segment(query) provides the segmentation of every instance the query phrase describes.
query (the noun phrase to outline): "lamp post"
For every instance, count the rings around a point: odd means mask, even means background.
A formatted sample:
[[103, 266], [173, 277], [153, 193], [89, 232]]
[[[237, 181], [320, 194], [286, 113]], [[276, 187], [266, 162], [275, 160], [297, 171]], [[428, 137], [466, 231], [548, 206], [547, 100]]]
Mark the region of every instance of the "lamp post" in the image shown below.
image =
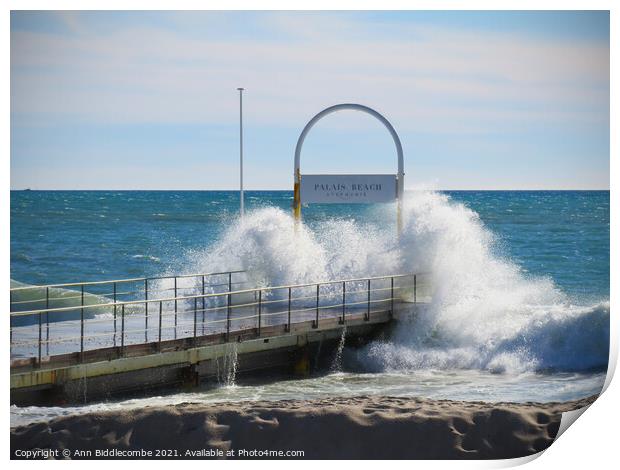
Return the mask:
[[239, 107], [240, 139], [240, 215], [243, 220], [244, 214], [244, 198], [243, 175], [243, 94], [244, 88], [240, 87], [236, 89], [239, 91]]

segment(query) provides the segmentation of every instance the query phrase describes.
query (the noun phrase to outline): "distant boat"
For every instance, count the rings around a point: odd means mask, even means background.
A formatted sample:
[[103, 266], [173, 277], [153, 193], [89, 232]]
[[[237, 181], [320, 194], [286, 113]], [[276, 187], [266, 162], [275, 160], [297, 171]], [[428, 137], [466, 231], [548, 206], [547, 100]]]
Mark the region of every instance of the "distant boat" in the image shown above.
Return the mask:
[[25, 188], [24, 191], [31, 191], [31, 189], [29, 188]]

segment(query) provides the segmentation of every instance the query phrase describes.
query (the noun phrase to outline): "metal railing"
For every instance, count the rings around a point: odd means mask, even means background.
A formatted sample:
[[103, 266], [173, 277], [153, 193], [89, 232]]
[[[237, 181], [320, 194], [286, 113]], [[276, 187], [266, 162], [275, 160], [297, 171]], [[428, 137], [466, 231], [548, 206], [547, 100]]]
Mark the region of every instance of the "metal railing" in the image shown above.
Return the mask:
[[[225, 273], [216, 273], [158, 278], [172, 280], [174, 295], [156, 298], [146, 287], [144, 298], [120, 301], [115, 297], [112, 302], [87, 304], [84, 300], [83, 287], [94, 283], [61, 284], [63, 288], [69, 286], [80, 287], [80, 305], [38, 308], [11, 312], [11, 357], [35, 358], [35, 365], [40, 365], [43, 358], [70, 352], [79, 352], [81, 360], [85, 351], [115, 346], [119, 348], [119, 356], [123, 355], [125, 347], [131, 344], [160, 343], [170, 339], [193, 338], [195, 342], [198, 337], [216, 333], [223, 334], [227, 342], [235, 331], [254, 329], [257, 337], [261, 337], [261, 330], [267, 326], [278, 325], [284, 326], [284, 331], [290, 331], [293, 323], [311, 320], [313, 328], [318, 328], [322, 318], [337, 318], [341, 325], [352, 315], [362, 316], [368, 322], [376, 312], [394, 312], [394, 302], [406, 299], [412, 302], [418, 302], [421, 274], [404, 274], [291, 285], [259, 287], [233, 290], [232, 275], [240, 270]], [[221, 292], [206, 292], [207, 283], [201, 280], [190, 295], [179, 295], [178, 279], [182, 277], [208, 276], [228, 274], [228, 290]], [[116, 287], [120, 282], [146, 281], [146, 277], [129, 280], [103, 281], [96, 284], [111, 284]], [[149, 314], [157, 316], [155, 324], [148, 322]], [[26, 318], [31, 320], [14, 327], [13, 323]], [[50, 352], [50, 346], [57, 346], [57, 351]], [[47, 330], [44, 338], [44, 316]], [[159, 292], [168, 292], [167, 287]]]
[[[48, 309], [51, 301], [65, 301], [73, 299], [80, 299], [83, 305], [85, 293], [98, 296], [112, 296], [112, 300], [116, 301], [123, 296], [143, 295], [146, 300], [150, 292], [174, 291], [176, 297], [179, 290], [188, 289], [196, 286], [178, 286], [179, 280], [200, 280], [203, 287], [227, 287], [231, 291], [233, 286], [246, 284], [245, 280], [233, 282], [233, 276], [246, 272], [241, 270], [168, 276], [130, 278], [112, 280], [94, 281], [40, 285], [31, 285], [15, 287], [10, 289], [11, 301], [10, 299], [11, 312], [22, 310], [17, 307], [27, 304], [45, 302]], [[14, 300], [14, 296], [30, 293], [38, 292], [42, 297], [31, 299]], [[206, 279], [217, 276], [226, 276], [228, 282], [212, 283], [206, 283]], [[153, 282], [162, 283], [166, 281], [173, 281], [175, 286], [166, 288], [161, 287], [153, 289]], [[60, 292], [68, 291], [70, 295], [59, 295], [55, 297], [49, 294], [55, 290]], [[130, 290], [133, 283], [133, 290], [118, 291], [118, 286], [129, 285]], [[96, 291], [95, 288], [108, 287], [107, 291]], [[85, 291], [85, 287], [91, 287], [90, 293]], [[135, 288], [136, 284], [141, 285], [139, 289]]]
[[[42, 310], [46, 313], [39, 321], [45, 324], [45, 338], [49, 341], [50, 322], [63, 321], [65, 318], [50, 318], [49, 313], [53, 308], [70, 307], [72, 311], [79, 311], [80, 318], [83, 319], [84, 309], [91, 305], [103, 306], [110, 303], [116, 303], [129, 300], [146, 300], [171, 294], [175, 297], [189, 293], [198, 292], [204, 293], [219, 291], [227, 292], [249, 284], [243, 277], [246, 271], [240, 270], [180, 275], [130, 278], [108, 280], [21, 286], [10, 289], [10, 312]], [[149, 316], [147, 307], [145, 318], [145, 329], [148, 329]], [[49, 342], [45, 342], [46, 346], [46, 354], [49, 354]], [[25, 320], [26, 323], [36, 321], [31, 318]]]

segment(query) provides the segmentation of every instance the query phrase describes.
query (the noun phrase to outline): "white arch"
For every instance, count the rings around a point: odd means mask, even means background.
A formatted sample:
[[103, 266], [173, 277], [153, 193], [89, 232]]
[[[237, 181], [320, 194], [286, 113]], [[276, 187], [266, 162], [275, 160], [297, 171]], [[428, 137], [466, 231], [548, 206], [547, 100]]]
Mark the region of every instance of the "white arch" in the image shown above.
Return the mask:
[[302, 131], [298, 139], [295, 151], [294, 172], [295, 184], [299, 184], [301, 175], [300, 170], [300, 166], [301, 150], [306, 137], [311, 128], [321, 119], [326, 116], [337, 111], [350, 109], [364, 112], [378, 119], [387, 129], [390, 133], [393, 139], [396, 148], [398, 161], [397, 186], [397, 198], [399, 202], [402, 200], [404, 185], [404, 163], [403, 152], [401, 142], [394, 128], [391, 124], [382, 114], [371, 108], [360, 104], [352, 103], [342, 103], [326, 108], [314, 116], [306, 125]]

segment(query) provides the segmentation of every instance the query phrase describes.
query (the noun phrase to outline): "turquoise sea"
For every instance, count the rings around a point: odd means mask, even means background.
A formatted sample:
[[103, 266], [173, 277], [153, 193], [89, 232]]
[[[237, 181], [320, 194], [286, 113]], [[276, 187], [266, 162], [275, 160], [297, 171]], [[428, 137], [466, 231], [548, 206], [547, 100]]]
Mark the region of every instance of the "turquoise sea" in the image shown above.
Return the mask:
[[[239, 194], [235, 191], [11, 191], [11, 279], [31, 284], [42, 284], [156, 275], [172, 271], [181, 271], [191, 251], [206, 249], [218, 239], [229, 226], [236, 223], [239, 209]], [[500, 249], [526, 271], [539, 276], [549, 276], [567, 293], [581, 298], [604, 299], [609, 298], [609, 191], [446, 191], [447, 195], [476, 212], [489, 230], [498, 236]], [[316, 230], [320, 230], [321, 221], [331, 218], [356, 218], [364, 222], [375, 215], [371, 207], [363, 205], [313, 205], [304, 208], [304, 220]], [[292, 202], [292, 191], [245, 191], [247, 211], [273, 206], [289, 212]]]
[[435, 291], [428, 315], [414, 325], [403, 327], [391, 339], [357, 350], [347, 348], [333, 370], [307, 379], [261, 384], [228, 383], [195, 392], [63, 408], [12, 408], [12, 423], [23, 423], [90, 409], [144, 406], [148, 404], [193, 401], [299, 398], [332, 395], [384, 394], [495, 401], [564, 401], [598, 393], [605, 378], [609, 340], [609, 191], [409, 191], [404, 204], [402, 235], [396, 236], [395, 205], [314, 205], [303, 208], [304, 227], [299, 234], [292, 230], [291, 191], [246, 191], [246, 217], [239, 220], [239, 192], [229, 191], [15, 191], [11, 194], [11, 279], [17, 283], [42, 284], [241, 269], [249, 270], [255, 283], [273, 285], [406, 272], [430, 272]]

